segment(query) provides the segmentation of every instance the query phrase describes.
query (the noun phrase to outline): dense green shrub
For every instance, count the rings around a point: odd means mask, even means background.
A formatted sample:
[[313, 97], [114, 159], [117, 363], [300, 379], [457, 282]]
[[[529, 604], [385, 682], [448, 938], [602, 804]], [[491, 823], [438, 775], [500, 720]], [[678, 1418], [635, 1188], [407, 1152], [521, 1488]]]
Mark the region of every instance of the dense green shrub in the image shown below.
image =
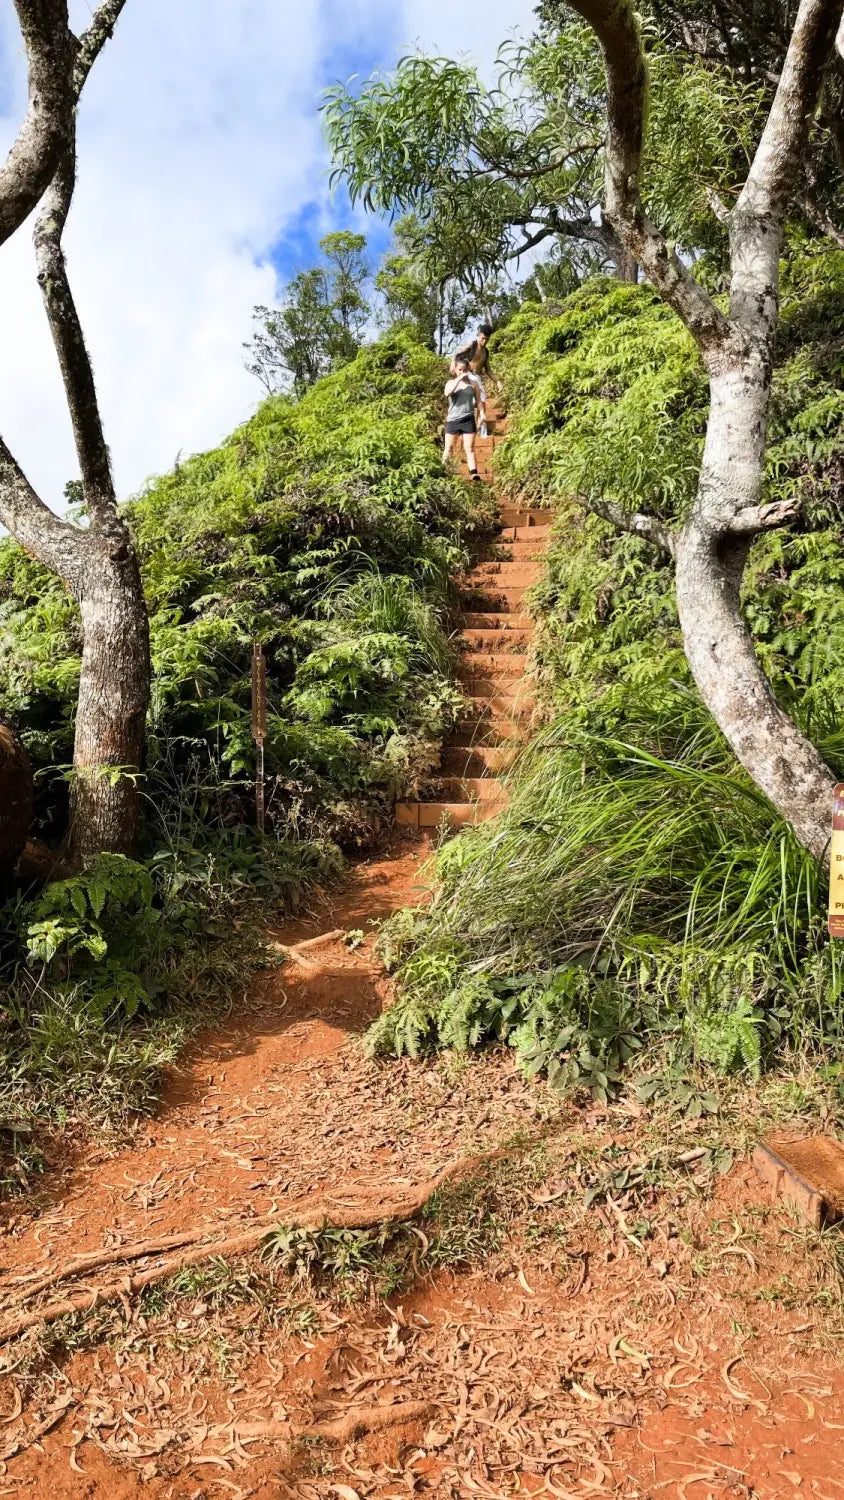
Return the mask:
[[[301, 401], [274, 396], [219, 448], [188, 460], [154, 483], [127, 508], [141, 553], [151, 624], [154, 673], [150, 773], [179, 768], [186, 757], [204, 756], [225, 773], [228, 816], [244, 815], [253, 758], [249, 726], [251, 641], [264, 641], [269, 665], [268, 774], [275, 779], [270, 815], [283, 828], [291, 807], [306, 808], [310, 822], [348, 839], [366, 835], [375, 808], [415, 781], [452, 717], [456, 703], [445, 633], [449, 580], [463, 558], [466, 538], [484, 519], [484, 502], [443, 473], [433, 436], [441, 402], [442, 363], [400, 329], [360, 353], [352, 363], [317, 383]], [[53, 768], [69, 763], [79, 654], [77, 616], [63, 586], [7, 541], [0, 544], [0, 700], [16, 720], [36, 764], [51, 774], [42, 782], [41, 813], [48, 829], [60, 826], [63, 807]]]
[[[107, 857], [84, 874], [9, 901], [0, 914], [0, 984], [7, 985], [0, 1022], [0, 1121], [33, 1111], [48, 1118], [81, 1109], [111, 1117], [148, 1100], [160, 1062], [170, 1055], [185, 1024], [240, 983], [263, 951], [255, 933], [263, 910], [294, 910], [304, 894], [339, 867], [338, 845], [368, 841], [396, 795], [412, 787], [436, 760], [440, 740], [459, 706], [449, 636], [450, 579], [466, 558], [467, 538], [490, 521], [489, 501], [443, 471], [435, 435], [442, 404], [443, 363], [399, 328], [317, 383], [301, 400], [273, 396], [218, 449], [189, 459], [149, 485], [126, 509], [139, 547], [150, 614], [154, 678], [138, 863]], [[63, 831], [80, 651], [78, 614], [63, 585], [8, 539], [0, 541], [0, 702], [15, 721], [38, 769], [38, 831], [56, 840]], [[252, 641], [263, 641], [268, 662], [267, 837], [255, 832], [250, 703]]]

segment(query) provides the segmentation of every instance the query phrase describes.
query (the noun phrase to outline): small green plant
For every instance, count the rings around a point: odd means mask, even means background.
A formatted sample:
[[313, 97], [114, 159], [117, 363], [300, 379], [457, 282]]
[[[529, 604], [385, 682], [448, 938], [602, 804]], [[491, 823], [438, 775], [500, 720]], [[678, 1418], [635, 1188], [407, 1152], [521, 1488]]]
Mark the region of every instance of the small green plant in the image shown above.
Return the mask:
[[385, 1246], [393, 1235], [390, 1226], [385, 1226], [377, 1233], [362, 1230], [326, 1228], [320, 1231], [280, 1226], [267, 1240], [264, 1251], [267, 1258], [276, 1262], [299, 1282], [307, 1283], [322, 1275], [340, 1282], [363, 1284], [371, 1274]]
[[27, 959], [42, 966], [42, 982], [51, 978], [84, 988], [99, 1013], [134, 1015], [140, 1006], [155, 998], [138, 969], [138, 957], [144, 954], [161, 914], [154, 904], [154, 883], [148, 868], [118, 855], [104, 854], [82, 874], [49, 885], [23, 914]]

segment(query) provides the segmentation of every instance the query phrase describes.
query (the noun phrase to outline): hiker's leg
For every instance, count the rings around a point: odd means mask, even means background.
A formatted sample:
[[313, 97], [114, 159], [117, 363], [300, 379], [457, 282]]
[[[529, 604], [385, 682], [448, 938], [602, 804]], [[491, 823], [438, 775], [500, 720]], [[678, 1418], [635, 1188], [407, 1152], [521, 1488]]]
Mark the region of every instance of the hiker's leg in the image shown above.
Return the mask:
[[445, 466], [452, 454], [458, 438], [458, 434], [446, 432], [444, 438], [443, 462]]
[[475, 453], [475, 449], [476, 433], [463, 433], [463, 441], [469, 473], [471, 477], [477, 476], [477, 463]]

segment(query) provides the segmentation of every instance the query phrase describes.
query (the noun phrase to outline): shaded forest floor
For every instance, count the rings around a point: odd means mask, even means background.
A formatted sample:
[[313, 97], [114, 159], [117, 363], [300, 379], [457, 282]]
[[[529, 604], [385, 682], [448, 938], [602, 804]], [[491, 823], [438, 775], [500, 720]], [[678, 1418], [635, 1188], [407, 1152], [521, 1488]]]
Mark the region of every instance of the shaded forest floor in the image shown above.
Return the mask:
[[[196, 1229], [215, 1239], [312, 1201], [322, 1214], [384, 1211], [456, 1159], [484, 1155], [467, 1179], [443, 1187], [415, 1220], [378, 1233], [290, 1233], [269, 1243], [277, 1254], [209, 1259], [6, 1344], [0, 1394], [0, 1493], [85, 1497], [323, 1496], [508, 1495], [717, 1497], [807, 1495], [832, 1500], [844, 1487], [844, 1389], [838, 1240], [800, 1227], [784, 1207], [769, 1207], [740, 1149], [754, 1100], [737, 1100], [717, 1122], [688, 1120], [634, 1102], [574, 1105], [518, 1073], [506, 1048], [467, 1058], [376, 1063], [363, 1057], [359, 1035], [388, 997], [389, 983], [375, 958], [371, 922], [424, 893], [419, 870], [427, 848], [414, 836], [351, 870], [342, 889], [276, 938], [286, 947], [334, 929], [369, 934], [353, 948], [340, 938], [300, 951], [305, 961], [265, 971], [244, 998], [236, 1023], [201, 1039], [172, 1080], [159, 1114], [122, 1147], [91, 1149], [65, 1165], [54, 1161], [37, 1198], [7, 1208], [0, 1269], [1, 1326], [34, 1279], [87, 1254]], [[731, 1170], [718, 1174], [729, 1145], [739, 1148]], [[97, 1273], [75, 1281], [95, 1294]]]

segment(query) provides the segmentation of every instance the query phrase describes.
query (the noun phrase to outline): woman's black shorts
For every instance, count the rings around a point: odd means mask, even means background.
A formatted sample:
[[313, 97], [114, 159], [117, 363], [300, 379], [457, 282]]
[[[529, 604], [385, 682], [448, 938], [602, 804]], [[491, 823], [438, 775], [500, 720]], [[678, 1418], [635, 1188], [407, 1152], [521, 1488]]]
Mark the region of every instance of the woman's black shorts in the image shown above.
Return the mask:
[[462, 419], [446, 422], [444, 431], [448, 434], [475, 434], [477, 430], [476, 422], [474, 417], [471, 417]]

